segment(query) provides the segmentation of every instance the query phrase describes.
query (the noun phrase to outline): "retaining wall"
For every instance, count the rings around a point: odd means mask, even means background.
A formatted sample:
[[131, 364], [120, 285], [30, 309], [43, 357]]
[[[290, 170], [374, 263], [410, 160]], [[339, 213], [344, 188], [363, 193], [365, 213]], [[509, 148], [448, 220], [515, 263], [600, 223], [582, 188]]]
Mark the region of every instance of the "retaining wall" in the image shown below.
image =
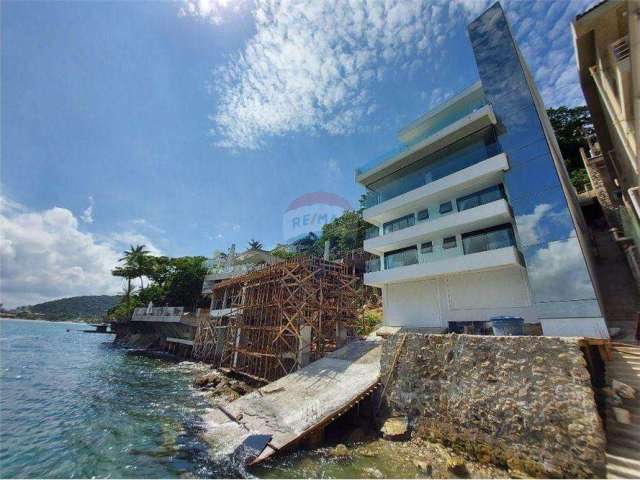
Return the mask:
[[[601, 477], [605, 475], [605, 438], [600, 417], [597, 412], [589, 374], [577, 339], [552, 337], [505, 337], [458, 335], [441, 335], [410, 333], [406, 337], [393, 374], [385, 392], [385, 403], [392, 415], [408, 415], [415, 435], [449, 445], [484, 462], [498, 464], [533, 476], [550, 477]], [[385, 380], [403, 333], [388, 338], [383, 348], [381, 378]]]

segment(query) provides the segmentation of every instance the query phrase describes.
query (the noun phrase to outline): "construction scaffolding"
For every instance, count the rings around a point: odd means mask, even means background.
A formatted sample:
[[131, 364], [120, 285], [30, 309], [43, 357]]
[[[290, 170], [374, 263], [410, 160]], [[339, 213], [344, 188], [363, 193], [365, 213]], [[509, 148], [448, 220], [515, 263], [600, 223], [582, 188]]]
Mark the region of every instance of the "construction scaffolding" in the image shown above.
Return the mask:
[[319, 358], [341, 346], [353, 335], [358, 324], [356, 287], [357, 277], [348, 273], [346, 265], [312, 257], [297, 257], [217, 284], [212, 291], [212, 304], [222, 308], [228, 307], [224, 315], [201, 322], [196, 335], [193, 351], [196, 359], [209, 362], [263, 381], [273, 381]]

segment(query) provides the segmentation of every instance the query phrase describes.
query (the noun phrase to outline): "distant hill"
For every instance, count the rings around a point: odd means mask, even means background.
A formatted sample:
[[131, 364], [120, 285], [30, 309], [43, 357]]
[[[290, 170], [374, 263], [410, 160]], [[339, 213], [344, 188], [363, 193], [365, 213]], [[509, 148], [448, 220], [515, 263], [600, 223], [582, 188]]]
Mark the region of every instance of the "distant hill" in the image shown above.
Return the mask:
[[86, 318], [99, 318], [106, 314], [107, 310], [117, 304], [121, 297], [117, 295], [96, 295], [94, 296], [79, 296], [50, 301], [39, 304], [26, 307], [30, 312], [42, 314], [46, 319], [55, 320], [59, 320], [74, 319], [79, 317]]

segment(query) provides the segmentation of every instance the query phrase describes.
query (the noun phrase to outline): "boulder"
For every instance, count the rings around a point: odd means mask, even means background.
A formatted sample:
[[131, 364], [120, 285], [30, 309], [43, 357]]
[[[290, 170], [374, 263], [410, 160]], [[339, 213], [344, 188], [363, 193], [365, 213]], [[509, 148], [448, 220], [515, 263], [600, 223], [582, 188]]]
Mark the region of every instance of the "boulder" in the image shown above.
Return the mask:
[[381, 431], [385, 439], [398, 439], [403, 437], [407, 434], [408, 428], [408, 417], [391, 417], [386, 420], [382, 426]]
[[211, 388], [215, 387], [220, 383], [222, 378], [220, 374], [216, 371], [212, 371], [201, 375], [195, 378], [194, 383], [195, 386], [201, 388]]
[[635, 389], [628, 385], [613, 378], [612, 383], [612, 389], [621, 397], [627, 399], [635, 399]]
[[363, 473], [364, 473], [366, 477], [364, 478], [375, 478], [380, 479], [384, 478], [384, 474], [379, 470], [377, 468], [371, 467], [367, 467], [363, 469]]
[[332, 454], [335, 457], [341, 458], [348, 457], [350, 454], [349, 449], [343, 444], [339, 444], [333, 449]]
[[432, 467], [431, 463], [425, 460], [421, 459], [414, 459], [412, 462], [416, 468], [421, 472], [419, 473], [427, 474], [425, 475], [430, 476], [432, 472]]
[[452, 473], [458, 476], [466, 476], [468, 473], [467, 467], [463, 458], [457, 455], [453, 455], [448, 458], [447, 463], [447, 470]]

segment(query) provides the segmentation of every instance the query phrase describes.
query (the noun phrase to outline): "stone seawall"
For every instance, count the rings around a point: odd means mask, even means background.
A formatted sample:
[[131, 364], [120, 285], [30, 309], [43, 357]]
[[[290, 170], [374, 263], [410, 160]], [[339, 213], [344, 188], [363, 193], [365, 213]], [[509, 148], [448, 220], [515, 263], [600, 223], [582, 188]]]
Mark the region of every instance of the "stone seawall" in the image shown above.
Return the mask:
[[399, 346], [403, 343], [383, 400], [390, 414], [409, 416], [414, 435], [449, 445], [483, 462], [506, 466], [512, 471], [543, 477], [602, 477], [605, 473], [605, 437], [596, 406], [585, 361], [576, 339], [564, 339], [553, 337], [505, 337], [401, 333], [389, 338], [384, 345], [381, 363], [382, 379], [386, 378]]

